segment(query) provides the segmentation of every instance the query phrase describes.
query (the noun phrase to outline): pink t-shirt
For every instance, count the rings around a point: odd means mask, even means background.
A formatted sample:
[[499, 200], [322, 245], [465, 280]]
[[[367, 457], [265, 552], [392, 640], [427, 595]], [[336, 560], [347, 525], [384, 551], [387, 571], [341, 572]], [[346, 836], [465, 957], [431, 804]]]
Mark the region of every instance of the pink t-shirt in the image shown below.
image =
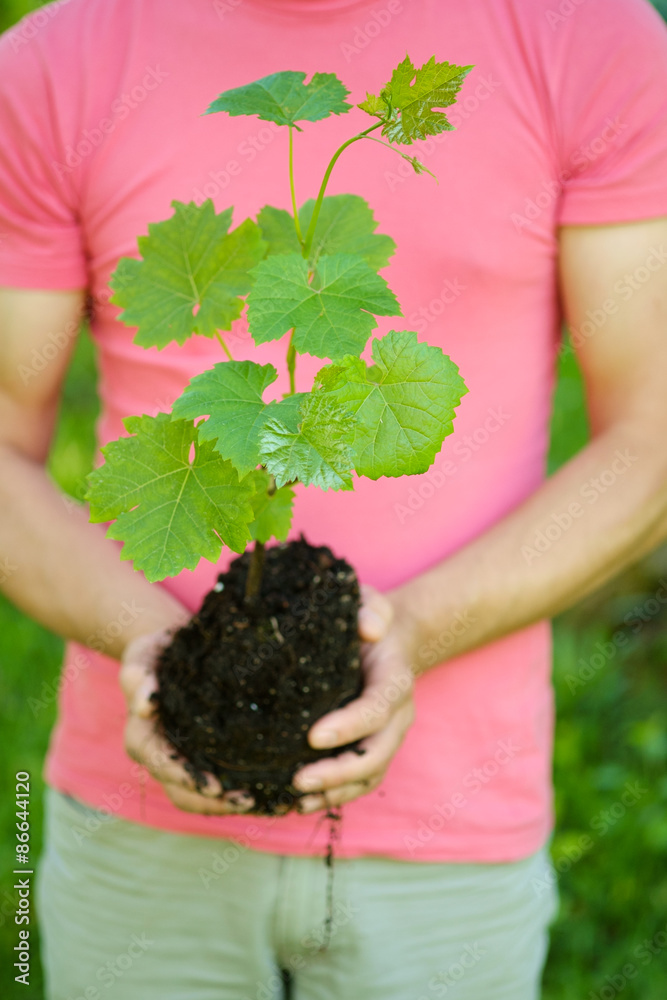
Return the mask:
[[[351, 560], [362, 580], [387, 589], [420, 573], [474, 538], [522, 502], [543, 480], [560, 316], [556, 284], [557, 226], [614, 223], [667, 214], [667, 31], [645, 0], [584, 0], [565, 9], [549, 0], [224, 0], [171, 3], [150, 0], [63, 0], [30, 16], [3, 38], [0, 59], [4, 93], [0, 113], [0, 282], [12, 286], [57, 289], [89, 287], [95, 305], [92, 329], [98, 353], [102, 410], [97, 433], [102, 444], [122, 433], [122, 417], [166, 409], [191, 377], [222, 358], [216, 342], [199, 337], [161, 351], [138, 348], [108, 299], [108, 279], [120, 256], [136, 253], [136, 237], [171, 213], [170, 202], [213, 198], [218, 211], [233, 204], [236, 224], [268, 203], [288, 208], [287, 131], [256, 119], [201, 115], [218, 92], [282, 69], [336, 72], [358, 101], [383, 84], [407, 50], [417, 65], [432, 56], [474, 66], [451, 117], [458, 130], [424, 143], [420, 155], [439, 180], [416, 176], [391, 152], [371, 144], [346, 151], [334, 172], [330, 192], [362, 194], [399, 248], [385, 275], [403, 307], [405, 320], [379, 320], [379, 332], [407, 327], [453, 356], [469, 387], [450, 437], [430, 472], [420, 477], [357, 483], [353, 493], [300, 492], [293, 530]], [[548, 622], [543, 622], [433, 669], [417, 681], [417, 718], [379, 790], [345, 806], [341, 855], [378, 854], [420, 861], [501, 861], [523, 857], [541, 847], [552, 828], [550, 763], [553, 717]], [[153, 779], [140, 796], [141, 771], [123, 752], [124, 701], [117, 685], [118, 662], [70, 644], [46, 771], [48, 783], [92, 805], [150, 825], [187, 833], [240, 837], [257, 849], [297, 854], [319, 851], [326, 833], [311, 816], [203, 818], [176, 810]], [[296, 186], [300, 202], [313, 195], [333, 148], [368, 122], [359, 110], [305, 127], [296, 137]], [[194, 610], [231, 556], [225, 552], [218, 566], [205, 564], [161, 584]], [[284, 343], [255, 347], [242, 321], [228, 338], [235, 357], [284, 365]], [[299, 380], [307, 387], [314, 363], [300, 363]], [[141, 611], [119, 607], [120, 622]]]

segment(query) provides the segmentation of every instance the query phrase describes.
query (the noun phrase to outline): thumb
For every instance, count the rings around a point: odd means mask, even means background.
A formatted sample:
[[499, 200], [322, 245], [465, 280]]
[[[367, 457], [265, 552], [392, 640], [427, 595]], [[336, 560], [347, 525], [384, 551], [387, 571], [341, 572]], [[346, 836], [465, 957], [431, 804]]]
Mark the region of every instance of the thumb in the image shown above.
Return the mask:
[[169, 640], [169, 634], [165, 631], [137, 637], [128, 644], [124, 653], [119, 678], [120, 684], [126, 698], [129, 710], [136, 715], [146, 718], [153, 714], [154, 706], [150, 699], [151, 694], [158, 688], [155, 670], [155, 664], [157, 657]]
[[131, 661], [123, 664], [119, 677], [119, 681], [131, 713], [146, 718], [153, 714], [154, 707], [150, 699], [151, 694], [157, 689], [157, 679], [154, 671], [150, 665], [135, 661]]
[[359, 633], [362, 639], [369, 642], [376, 642], [382, 639], [387, 635], [394, 618], [394, 609], [389, 599], [370, 585], [362, 585], [361, 589], [362, 603], [359, 611], [358, 620]]

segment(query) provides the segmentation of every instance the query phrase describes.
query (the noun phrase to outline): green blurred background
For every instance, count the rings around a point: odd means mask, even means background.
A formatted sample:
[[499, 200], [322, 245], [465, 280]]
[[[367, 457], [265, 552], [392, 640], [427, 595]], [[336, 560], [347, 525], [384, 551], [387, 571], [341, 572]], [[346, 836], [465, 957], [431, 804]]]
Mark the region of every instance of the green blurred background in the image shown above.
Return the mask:
[[[665, 665], [667, 658], [667, 611], [653, 599], [662, 578], [667, 579], [667, 553], [664, 549], [555, 621], [555, 681], [558, 710], [555, 755], [557, 826], [552, 853], [557, 869], [562, 908], [554, 927], [543, 1000], [603, 1000], [622, 993], [624, 1000], [663, 1000], [667, 995], [667, 952], [660, 932], [667, 930], [667, 711]], [[13, 785], [18, 767], [32, 773], [32, 852], [35, 857], [41, 844], [41, 768], [55, 712], [54, 699], [62, 651], [62, 641], [21, 614], [0, 597], [0, 728], [6, 750], [1, 764], [4, 792], [0, 807], [3, 838], [0, 848], [0, 995], [43, 1000], [40, 964], [33, 963], [30, 987], [14, 983], [12, 950], [17, 938], [13, 917], [16, 901], [11, 889], [14, 849]], [[70, 496], [80, 499], [94, 449], [93, 425], [97, 410], [92, 342], [82, 333], [63, 394], [59, 426], [50, 461], [53, 477]], [[582, 446], [588, 434], [580, 377], [572, 351], [561, 353], [553, 419], [550, 465], [552, 472]], [[19, 0], [5, 0], [0, 3], [0, 30], [39, 5]], [[618, 977], [629, 962], [637, 969], [637, 975], [622, 982]], [[622, 805], [627, 782], [636, 789], [632, 805]], [[38, 698], [48, 706], [33, 712], [28, 698]], [[628, 642], [607, 644], [621, 630]], [[667, 0], [656, 0], [656, 5], [667, 18]], [[586, 683], [572, 683], [579, 670]]]

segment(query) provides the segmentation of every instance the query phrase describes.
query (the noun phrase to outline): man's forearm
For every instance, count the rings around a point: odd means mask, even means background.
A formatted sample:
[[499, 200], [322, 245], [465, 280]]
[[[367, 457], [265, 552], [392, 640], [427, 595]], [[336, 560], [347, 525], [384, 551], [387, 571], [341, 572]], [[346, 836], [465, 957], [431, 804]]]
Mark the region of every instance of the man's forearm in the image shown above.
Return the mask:
[[121, 562], [117, 548], [104, 539], [104, 527], [88, 524], [85, 509], [66, 503], [41, 466], [27, 459], [9, 447], [0, 448], [0, 588], [22, 610], [61, 636], [92, 646], [110, 656], [119, 658], [127, 642], [138, 635], [174, 626], [187, 619], [186, 609], [164, 589], [150, 584], [127, 563]]
[[527, 625], [560, 612], [656, 546], [667, 536], [667, 490], [664, 458], [640, 425], [617, 425], [601, 434], [518, 508], [464, 549], [393, 592], [397, 607], [417, 622], [414, 669], [416, 673], [501, 637]]

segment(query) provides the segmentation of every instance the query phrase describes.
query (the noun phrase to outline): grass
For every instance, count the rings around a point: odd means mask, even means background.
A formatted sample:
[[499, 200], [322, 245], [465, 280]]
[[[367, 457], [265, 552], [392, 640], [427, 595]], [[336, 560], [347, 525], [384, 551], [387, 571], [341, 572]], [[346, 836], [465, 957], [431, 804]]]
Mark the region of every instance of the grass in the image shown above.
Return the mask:
[[[552, 945], [545, 977], [544, 1000], [608, 1000], [621, 994], [624, 1000], [664, 1000], [667, 956], [661, 933], [667, 929], [667, 709], [664, 666], [667, 659], [667, 614], [654, 597], [663, 573], [667, 580], [667, 560], [655, 557], [556, 621], [554, 679], [558, 709], [555, 754], [557, 824], [552, 853], [558, 872], [561, 909], [552, 933]], [[8, 752], [1, 763], [4, 793], [0, 806], [0, 943], [0, 996], [44, 1000], [39, 962], [33, 961], [30, 986], [20, 986], [13, 981], [13, 947], [17, 940], [11, 872], [14, 866], [14, 775], [18, 769], [31, 772], [32, 858], [41, 848], [41, 769], [53, 720], [62, 642], [0, 598], [0, 726]], [[97, 410], [93, 348], [85, 335], [80, 339], [65, 387], [59, 428], [51, 459], [52, 475], [69, 494], [80, 499], [93, 452], [93, 424]], [[549, 468], [554, 471], [588, 439], [580, 378], [572, 353], [560, 355]], [[34, 6], [19, 0], [5, 1], [0, 16], [3, 27]], [[33, 924], [30, 935], [34, 954], [38, 936]]]

